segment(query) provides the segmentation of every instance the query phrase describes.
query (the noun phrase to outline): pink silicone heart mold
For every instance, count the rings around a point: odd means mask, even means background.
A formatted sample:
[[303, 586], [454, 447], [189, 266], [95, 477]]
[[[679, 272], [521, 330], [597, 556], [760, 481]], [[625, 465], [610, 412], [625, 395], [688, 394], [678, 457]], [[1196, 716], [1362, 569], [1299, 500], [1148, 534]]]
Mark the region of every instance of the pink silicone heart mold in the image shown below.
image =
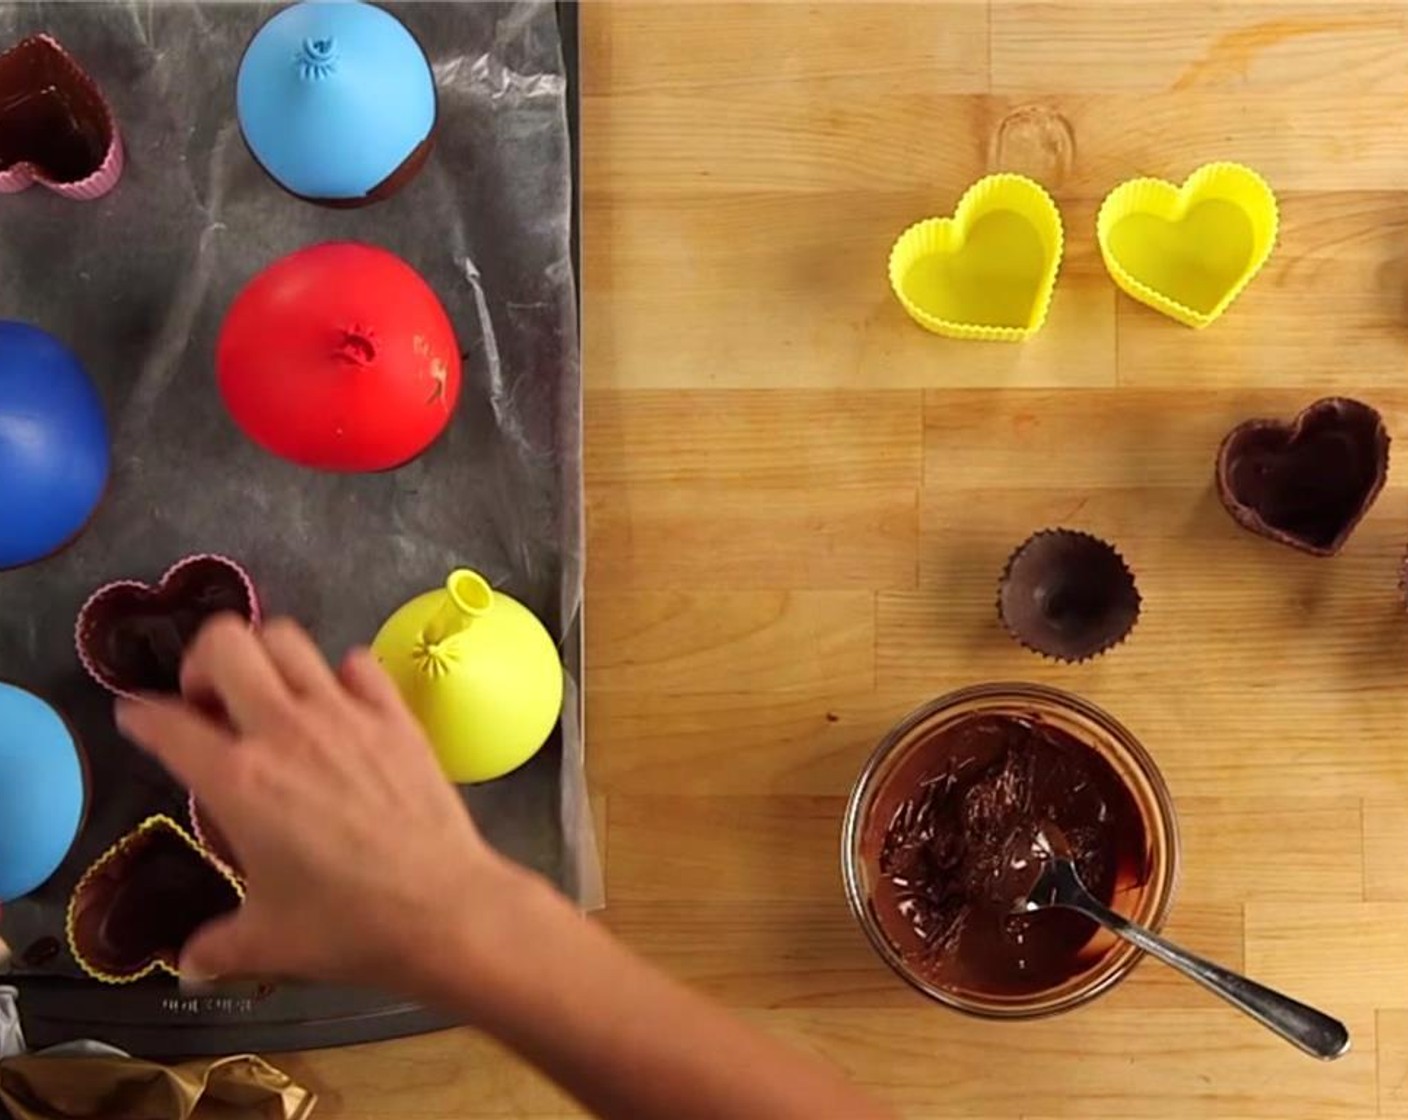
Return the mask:
[[243, 878], [244, 870], [223, 832], [202, 807], [192, 792], [187, 799], [187, 809], [193, 835], [209, 857], [213, 858], [237, 878]]
[[81, 662], [97, 682], [115, 694], [132, 697], [143, 693], [178, 693], [181, 658], [203, 623], [218, 613], [236, 613], [255, 626], [261, 616], [256, 590], [244, 570], [232, 560], [218, 555], [197, 555], [182, 560], [167, 571], [156, 586], [134, 581], [113, 582], [97, 590], [80, 610], [74, 639]]
[[37, 183], [66, 198], [83, 201], [98, 199], [112, 190], [120, 178], [124, 164], [124, 152], [114, 115], [95, 82], [54, 38], [42, 34], [26, 38], [0, 54], [0, 193], [18, 193]]

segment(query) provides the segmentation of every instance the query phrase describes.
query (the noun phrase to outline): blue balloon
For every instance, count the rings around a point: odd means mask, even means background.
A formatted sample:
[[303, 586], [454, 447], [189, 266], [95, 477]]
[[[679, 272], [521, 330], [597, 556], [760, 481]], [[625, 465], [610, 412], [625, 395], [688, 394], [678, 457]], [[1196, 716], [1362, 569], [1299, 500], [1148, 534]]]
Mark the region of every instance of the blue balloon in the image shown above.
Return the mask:
[[0, 321], [0, 569], [20, 566], [45, 557], [71, 540], [87, 523], [105, 490], [110, 468], [110, 444], [101, 399], [77, 358], [62, 344], [42, 330], [23, 323]]
[[84, 771], [78, 747], [67, 726], [53, 708], [24, 689], [0, 682], [0, 903], [7, 903], [40, 887], [62, 864], [76, 837], [83, 818], [86, 798]]
[[394, 16], [367, 3], [338, 1], [297, 3], [272, 17], [252, 39], [241, 62], [237, 80], [237, 111], [243, 135], [254, 157], [283, 187], [297, 195], [316, 200], [361, 200], [399, 168], [434, 129], [437, 109], [433, 72], [418, 42]]

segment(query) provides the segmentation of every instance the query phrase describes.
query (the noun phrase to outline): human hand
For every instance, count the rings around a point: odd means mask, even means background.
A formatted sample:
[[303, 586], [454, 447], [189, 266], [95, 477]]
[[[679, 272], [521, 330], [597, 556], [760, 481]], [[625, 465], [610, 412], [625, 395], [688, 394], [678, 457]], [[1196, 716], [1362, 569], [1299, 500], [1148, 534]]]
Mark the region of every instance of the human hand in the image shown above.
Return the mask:
[[423, 734], [391, 681], [367, 650], [353, 650], [335, 673], [303, 629], [289, 620], [274, 620], [257, 632], [235, 616], [220, 616], [204, 626], [182, 664], [182, 697], [118, 701], [117, 721], [124, 734], [156, 757], [194, 795], [226, 838], [247, 878], [247, 899], [238, 911], [213, 921], [193, 935], [181, 955], [180, 974], [191, 983], [226, 977], [286, 977], [376, 983], [419, 994], [437, 983], [427, 969], [448, 958], [460, 964], [506, 936], [494, 923], [530, 877], [495, 854], [480, 837], [455, 789], [445, 780]]

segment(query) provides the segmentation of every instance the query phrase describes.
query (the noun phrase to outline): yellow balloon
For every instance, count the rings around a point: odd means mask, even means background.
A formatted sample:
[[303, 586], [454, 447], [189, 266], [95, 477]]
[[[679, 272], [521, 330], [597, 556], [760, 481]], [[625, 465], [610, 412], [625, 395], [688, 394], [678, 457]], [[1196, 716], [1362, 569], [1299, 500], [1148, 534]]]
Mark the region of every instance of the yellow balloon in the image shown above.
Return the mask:
[[380, 628], [371, 650], [387, 670], [427, 734], [448, 777], [456, 783], [485, 782], [520, 767], [543, 746], [560, 716], [563, 696], [563, 670], [557, 649], [548, 631], [528, 609], [508, 595], [494, 591], [478, 573], [461, 568], [450, 575], [444, 588], [424, 593], [399, 608]]

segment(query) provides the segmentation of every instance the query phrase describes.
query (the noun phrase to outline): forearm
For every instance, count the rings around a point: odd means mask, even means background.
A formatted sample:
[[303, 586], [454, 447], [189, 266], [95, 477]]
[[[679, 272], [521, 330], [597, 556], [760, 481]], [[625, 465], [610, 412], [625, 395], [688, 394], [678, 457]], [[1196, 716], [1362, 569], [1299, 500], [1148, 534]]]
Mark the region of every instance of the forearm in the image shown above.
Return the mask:
[[890, 1115], [827, 1065], [793, 1051], [738, 1020], [640, 960], [536, 880], [524, 877], [515, 888], [517, 916], [498, 933], [481, 928], [470, 935], [479, 939], [466, 958], [492, 961], [492, 968], [446, 968], [437, 997], [518, 1052], [597, 1114], [614, 1120], [754, 1120], [758, 1117], [863, 1120]]
[[305, 631], [284, 619], [252, 631], [245, 619], [226, 614], [207, 624], [181, 665], [182, 695], [207, 699], [220, 718], [183, 699], [154, 697], [119, 702], [116, 715], [124, 733], [160, 760], [221, 827], [246, 875], [245, 904], [201, 926], [182, 948], [181, 971], [185, 979], [273, 975], [328, 981], [373, 980], [454, 1011], [511, 1045], [600, 1115], [617, 1120], [756, 1120], [761, 1117], [862, 1120], [882, 1114], [839, 1075], [764, 1038], [632, 957], [536, 878], [494, 854], [475, 828], [389, 676], [366, 650], [351, 652], [335, 674]]

